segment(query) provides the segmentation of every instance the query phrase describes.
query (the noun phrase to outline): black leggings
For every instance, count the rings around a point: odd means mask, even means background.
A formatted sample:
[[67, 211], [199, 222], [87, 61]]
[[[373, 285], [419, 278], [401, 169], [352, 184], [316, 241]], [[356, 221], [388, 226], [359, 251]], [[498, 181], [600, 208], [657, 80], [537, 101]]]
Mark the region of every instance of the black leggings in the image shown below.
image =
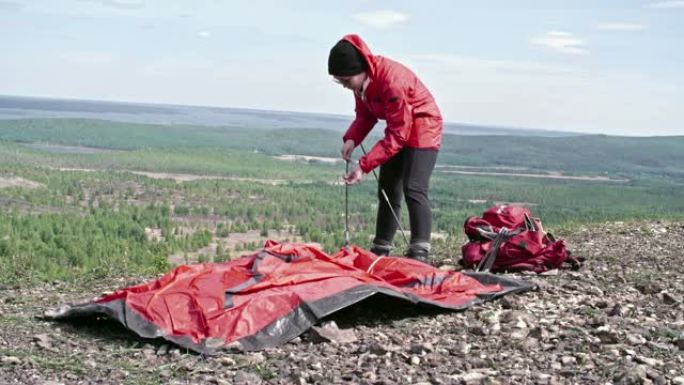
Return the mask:
[[400, 216], [402, 197], [405, 197], [409, 214], [411, 237], [411, 247], [423, 245], [429, 250], [432, 221], [431, 208], [428, 196], [429, 181], [436, 162], [438, 151], [431, 149], [420, 149], [405, 147], [380, 167], [378, 195], [379, 200], [376, 227], [376, 234], [373, 244], [380, 246], [391, 245], [398, 226], [382, 193], [383, 188], [395, 213]]

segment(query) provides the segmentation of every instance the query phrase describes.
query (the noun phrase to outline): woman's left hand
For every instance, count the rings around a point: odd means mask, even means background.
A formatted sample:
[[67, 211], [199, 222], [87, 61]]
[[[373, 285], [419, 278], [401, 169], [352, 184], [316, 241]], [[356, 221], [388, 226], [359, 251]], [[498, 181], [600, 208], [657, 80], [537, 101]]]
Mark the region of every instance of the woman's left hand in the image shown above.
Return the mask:
[[359, 165], [357, 165], [354, 170], [345, 175], [343, 178], [346, 184], [350, 185], [358, 183], [362, 180], [364, 174]]

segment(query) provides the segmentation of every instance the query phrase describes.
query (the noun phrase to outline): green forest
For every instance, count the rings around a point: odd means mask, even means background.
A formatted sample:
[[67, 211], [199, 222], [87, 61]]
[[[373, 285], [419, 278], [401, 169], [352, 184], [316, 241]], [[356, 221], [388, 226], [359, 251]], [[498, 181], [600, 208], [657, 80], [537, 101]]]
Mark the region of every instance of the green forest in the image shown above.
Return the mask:
[[[317, 242], [329, 253], [338, 250], [344, 243], [344, 186], [339, 182], [345, 165], [327, 158], [337, 158], [342, 134], [330, 130], [146, 125], [82, 119], [31, 119], [0, 121], [0, 285], [26, 285], [47, 280], [162, 273], [175, 263], [170, 256], [178, 256], [185, 262], [221, 261], [258, 250], [265, 240]], [[684, 137], [636, 138], [601, 136], [552, 137], [445, 136], [429, 191], [433, 203], [435, 259], [458, 259], [463, 240], [462, 227], [464, 220], [499, 202], [527, 205], [554, 234], [592, 222], [684, 218]], [[373, 232], [377, 202], [377, 185], [371, 173], [360, 185], [350, 187], [350, 222], [353, 243], [367, 248]], [[277, 156], [297, 154], [324, 158], [290, 161]], [[401, 236], [395, 238], [396, 251], [400, 254], [404, 246]], [[364, 145], [368, 150], [378, 137], [369, 137]], [[409, 223], [404, 212], [404, 228]]]

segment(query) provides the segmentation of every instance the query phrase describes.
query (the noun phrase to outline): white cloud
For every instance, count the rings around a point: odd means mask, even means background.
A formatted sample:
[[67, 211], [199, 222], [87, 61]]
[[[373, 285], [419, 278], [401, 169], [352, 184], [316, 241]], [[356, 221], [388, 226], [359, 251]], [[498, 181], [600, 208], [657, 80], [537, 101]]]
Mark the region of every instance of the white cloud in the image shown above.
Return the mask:
[[0, 1], [0, 11], [16, 11], [21, 9], [23, 5], [19, 3], [12, 1]]
[[571, 68], [529, 61], [520, 61], [491, 59], [469, 56], [465, 56], [449, 54], [425, 54], [423, 55], [413, 55], [408, 58], [410, 62], [431, 68], [445, 68], [462, 73], [482, 73], [507, 75], [516, 76], [565, 76], [578, 73]]
[[144, 7], [144, 4], [143, 0], [81, 0], [83, 1], [96, 2], [101, 4], [105, 6], [113, 7], [114, 8], [127, 10], [132, 9], [139, 9]]
[[684, 114], [676, 101], [681, 100], [682, 80], [673, 79], [673, 83], [663, 83], [638, 74], [613, 69], [602, 71], [584, 66], [578, 66], [572, 61], [548, 61], [518, 60], [514, 58], [495, 59], [471, 56], [452, 55], [438, 52], [427, 55], [396, 57], [399, 61], [405, 63], [416, 72], [434, 95], [446, 121], [499, 126], [544, 128], [549, 129], [622, 135], [670, 135], [681, 134], [681, 124]]
[[211, 32], [206, 30], [202, 30], [197, 33], [197, 37], [198, 36], [202, 38], [210, 38], [211, 36]]
[[61, 57], [65, 60], [73, 64], [82, 65], [103, 65], [111, 63], [114, 61], [114, 57], [111, 53], [99, 51], [81, 51], [79, 52], [74, 52], [65, 54]]
[[590, 52], [584, 47], [585, 45], [584, 41], [567, 32], [557, 31], [549, 31], [543, 36], [531, 39], [531, 43], [543, 46], [555, 52], [566, 54], [578, 55], [587, 54]]
[[147, 61], [138, 68], [146, 75], [144, 76], [172, 77], [179, 74], [188, 75], [199, 72], [213, 74], [219, 69], [213, 60], [202, 56], [185, 57], [177, 56], [166, 56], [164, 57], [159, 57], [155, 60]]
[[401, 12], [389, 10], [379, 10], [370, 12], [358, 13], [353, 15], [353, 18], [361, 23], [373, 28], [384, 29], [408, 21], [409, 17], [407, 14]]
[[648, 27], [646, 25], [634, 23], [616, 22], [608, 22], [604, 23], [599, 23], [598, 28], [602, 30], [621, 31], [639, 31], [644, 30]]
[[684, 0], [672, 0], [668, 1], [662, 1], [651, 3], [646, 4], [645, 6], [649, 8], [671, 9], [674, 8], [684, 8]]

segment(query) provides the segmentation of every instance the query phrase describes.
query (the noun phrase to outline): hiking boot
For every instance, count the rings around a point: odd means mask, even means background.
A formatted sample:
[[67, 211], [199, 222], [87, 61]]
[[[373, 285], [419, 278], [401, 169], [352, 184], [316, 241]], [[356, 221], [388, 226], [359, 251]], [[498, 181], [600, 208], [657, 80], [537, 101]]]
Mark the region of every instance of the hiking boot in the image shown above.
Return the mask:
[[410, 249], [405, 253], [405, 257], [419, 261], [424, 263], [428, 263], [428, 251], [426, 250], [414, 250]]
[[370, 249], [371, 252], [378, 256], [387, 256], [389, 255], [392, 248], [390, 245], [379, 244], [373, 243]]
[[414, 244], [411, 244], [405, 254], [405, 257], [419, 261], [424, 263], [428, 263], [428, 258], [430, 247], [430, 243], [418, 243]]

